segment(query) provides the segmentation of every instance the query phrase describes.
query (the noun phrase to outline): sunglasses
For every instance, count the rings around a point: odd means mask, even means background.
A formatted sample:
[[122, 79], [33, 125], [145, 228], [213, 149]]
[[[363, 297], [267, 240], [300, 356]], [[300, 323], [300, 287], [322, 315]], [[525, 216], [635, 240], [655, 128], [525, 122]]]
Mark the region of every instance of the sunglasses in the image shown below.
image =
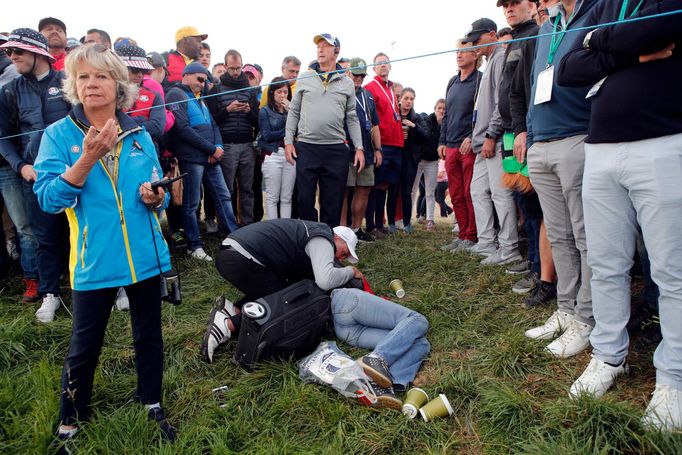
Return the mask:
[[12, 57], [12, 54], [15, 54], [16, 56], [20, 56], [24, 54], [26, 51], [21, 49], [15, 48], [5, 48], [4, 50], [7, 55], [8, 56]]
[[150, 71], [142, 69], [129, 67], [130, 68], [128, 68], [130, 72], [136, 75], [141, 74], [149, 74], [150, 72]]
[[206, 78], [198, 76], [197, 79], [196, 77], [197, 82], [201, 83], [205, 83], [206, 82]]

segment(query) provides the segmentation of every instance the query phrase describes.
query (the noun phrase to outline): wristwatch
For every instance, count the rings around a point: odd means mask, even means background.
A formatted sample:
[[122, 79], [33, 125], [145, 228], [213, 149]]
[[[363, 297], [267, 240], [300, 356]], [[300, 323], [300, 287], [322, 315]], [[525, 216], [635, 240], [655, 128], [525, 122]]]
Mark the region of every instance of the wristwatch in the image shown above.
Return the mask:
[[590, 31], [585, 37], [582, 45], [584, 49], [589, 50], [590, 48], [590, 40], [592, 36], [592, 35], [597, 29]]

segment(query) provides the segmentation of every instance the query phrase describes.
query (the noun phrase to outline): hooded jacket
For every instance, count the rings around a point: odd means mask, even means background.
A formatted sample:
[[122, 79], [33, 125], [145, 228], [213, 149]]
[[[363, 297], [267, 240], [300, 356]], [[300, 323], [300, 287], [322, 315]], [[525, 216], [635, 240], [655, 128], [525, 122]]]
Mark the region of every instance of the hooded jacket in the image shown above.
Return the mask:
[[[226, 73], [221, 76], [220, 83], [215, 85], [210, 92], [213, 96], [207, 99], [209, 109], [222, 135], [223, 143], [248, 143], [253, 141], [256, 135], [258, 126], [258, 107], [257, 92], [255, 88], [250, 88], [246, 74], [242, 72], [237, 78], [233, 78]], [[235, 100], [248, 103], [250, 107], [250, 112], [228, 112], [225, 108]]]
[[125, 286], [150, 278], [170, 269], [169, 253], [156, 212], [151, 212], [142, 202], [139, 195], [139, 184], [159, 180], [162, 172], [152, 140], [148, 133], [123, 112], [116, 112], [120, 130], [116, 150], [117, 171], [112, 176], [102, 159], [93, 167], [82, 188], [67, 182], [62, 176], [68, 166], [73, 166], [82, 154], [83, 140], [90, 125], [84, 115], [82, 105], [76, 105], [69, 116], [47, 127], [34, 168], [38, 177], [33, 188], [41, 208], [48, 213], [66, 212], [70, 228], [70, 252], [69, 263], [72, 290], [82, 291]]
[[39, 81], [32, 75], [23, 75], [13, 80], [0, 88], [0, 137], [26, 133], [18, 137], [7, 139], [0, 139], [0, 153], [18, 174], [23, 166], [27, 164], [33, 164], [37, 156], [44, 128], [58, 120], [63, 119], [69, 112], [71, 105], [63, 98], [62, 86], [64, 73], [51, 69], [49, 73], [43, 80]]
[[301, 75], [297, 85], [297, 89], [292, 98], [286, 124], [285, 144], [293, 144], [294, 136], [298, 135], [298, 140], [302, 142], [321, 145], [346, 143], [344, 124], [348, 126], [349, 134], [354, 144], [362, 144], [362, 138], [356, 110], [355, 90], [352, 81], [342, 73], [343, 69], [337, 64], [336, 71], [325, 76], [319, 74], [321, 70], [317, 61], [310, 69]]

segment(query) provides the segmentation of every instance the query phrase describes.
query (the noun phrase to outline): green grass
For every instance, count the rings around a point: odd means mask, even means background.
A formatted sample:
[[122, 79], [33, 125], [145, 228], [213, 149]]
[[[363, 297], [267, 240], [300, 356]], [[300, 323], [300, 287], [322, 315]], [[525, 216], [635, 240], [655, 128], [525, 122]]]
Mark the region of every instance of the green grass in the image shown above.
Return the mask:
[[[76, 437], [76, 453], [103, 454], [179, 453], [184, 454], [447, 454], [669, 454], [682, 453], [682, 436], [645, 433], [639, 420], [655, 382], [650, 350], [633, 352], [629, 359], [636, 373], [619, 381], [603, 400], [568, 400], [567, 389], [589, 361], [588, 352], [568, 360], [556, 360], [543, 353], [544, 343], [526, 340], [522, 331], [546, 319], [554, 309], [522, 310], [521, 297], [509, 292], [515, 278], [505, 274], [503, 268], [482, 267], [474, 257], [440, 252], [439, 247], [451, 237], [446, 225], [441, 223], [435, 233], [425, 232], [420, 225], [412, 236], [400, 235], [360, 247], [361, 267], [378, 294], [389, 295], [388, 283], [394, 278], [402, 278], [407, 294], [401, 303], [422, 312], [429, 319], [432, 352], [415, 382], [431, 395], [446, 393], [456, 411], [453, 417], [428, 423], [418, 420], [411, 421], [394, 411], [369, 409], [347, 399], [329, 389], [300, 382], [295, 362], [270, 362], [248, 374], [231, 363], [234, 342], [219, 350], [212, 366], [199, 359], [199, 345], [214, 298], [221, 292], [235, 300], [240, 294], [221, 279], [212, 265], [180, 258], [183, 283], [183, 305], [163, 307], [165, 351], [164, 404], [181, 437], [174, 446], [161, 443], [156, 429], [132, 398], [136, 381], [129, 314], [113, 311], [95, 380], [93, 420]], [[62, 307], [52, 325], [39, 324], [34, 317], [35, 306], [19, 304], [20, 281], [15, 277], [4, 281], [0, 295], [0, 453], [21, 454], [46, 453], [58, 422], [59, 379], [70, 331], [70, 316]], [[225, 384], [231, 389], [219, 402], [210, 390]], [[361, 352], [341, 343], [340, 347], [353, 356]], [[216, 239], [209, 242], [209, 253], [217, 247]]]

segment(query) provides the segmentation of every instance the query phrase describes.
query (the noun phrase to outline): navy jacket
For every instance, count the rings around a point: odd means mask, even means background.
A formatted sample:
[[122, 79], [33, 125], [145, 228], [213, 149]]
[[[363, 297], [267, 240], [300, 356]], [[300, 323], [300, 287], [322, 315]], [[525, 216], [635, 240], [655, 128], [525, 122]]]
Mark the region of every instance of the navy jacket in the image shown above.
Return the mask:
[[259, 110], [259, 121], [260, 135], [259, 146], [262, 151], [270, 153], [277, 152], [278, 147], [284, 147], [285, 125], [286, 127], [287, 113], [282, 113], [272, 110], [268, 105]]
[[166, 100], [175, 117], [175, 123], [168, 136], [168, 148], [179, 160], [197, 164], [208, 165], [208, 158], [215, 153], [216, 147], [222, 147], [222, 142], [219, 130], [203, 100], [197, 99], [188, 87], [183, 85], [176, 85], [166, 94]]
[[473, 130], [473, 117], [475, 98], [482, 76], [480, 71], [476, 70], [463, 81], [461, 81], [459, 73], [449, 81], [446, 93], [446, 112], [442, 123], [439, 144], [454, 148], [458, 148], [466, 137], [470, 137]]
[[[574, 47], [561, 62], [557, 83], [567, 86], [577, 86], [592, 85], [607, 77], [597, 94], [592, 99], [592, 106], [587, 143], [608, 143], [631, 142], [682, 133], [682, 91], [679, 87], [679, 80], [682, 73], [682, 15], [676, 14], [659, 18], [598, 28], [591, 36], [588, 49], [583, 49], [583, 40], [588, 31], [578, 33]], [[586, 25], [594, 25], [617, 20], [623, 2], [601, 0], [591, 11], [586, 20]], [[680, 0], [645, 0], [640, 10], [634, 17], [648, 16], [680, 9]], [[648, 63], [639, 63], [639, 57], [662, 49], [672, 42], [676, 44], [672, 57]], [[630, 1], [626, 17], [630, 17], [638, 2]]]
[[64, 99], [62, 91], [62, 83], [64, 76], [62, 72], [51, 69], [47, 77], [38, 82], [33, 75], [19, 77], [0, 88], [0, 137], [32, 132], [32, 133], [9, 139], [0, 139], [0, 153], [16, 172], [20, 174], [20, 169], [27, 164], [33, 164], [37, 156], [44, 129], [51, 124], [65, 117], [69, 112], [72, 106]]
[[[528, 133], [528, 147], [534, 142], [551, 140], [586, 134], [589, 122], [591, 101], [585, 98], [591, 86], [577, 87], [567, 87], [559, 86], [556, 81], [558, 70], [557, 66], [569, 50], [573, 48], [579, 33], [566, 32], [563, 37], [554, 58], [554, 81], [551, 100], [535, 106], [535, 98], [536, 86], [539, 74], [546, 70], [552, 37], [547, 35], [537, 40], [536, 51], [531, 76], [532, 85], [529, 109], [526, 122]], [[568, 26], [568, 30], [584, 26], [588, 13], [599, 0], [579, 0], [576, 4], [576, 12], [572, 21]], [[554, 23], [559, 17], [549, 20], [541, 27], [540, 35], [551, 34], [554, 28]], [[559, 22], [557, 30], [558, 35], [562, 28]]]

